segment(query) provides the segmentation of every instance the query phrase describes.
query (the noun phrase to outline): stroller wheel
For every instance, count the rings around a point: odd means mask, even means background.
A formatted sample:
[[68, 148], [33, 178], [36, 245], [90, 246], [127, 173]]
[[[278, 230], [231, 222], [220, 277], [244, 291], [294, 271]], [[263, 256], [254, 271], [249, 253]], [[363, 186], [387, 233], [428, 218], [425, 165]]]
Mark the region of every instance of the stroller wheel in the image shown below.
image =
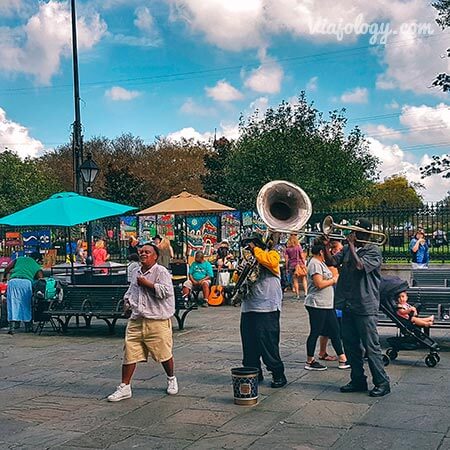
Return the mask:
[[430, 354], [426, 356], [425, 360], [425, 364], [429, 367], [434, 367], [437, 365], [438, 361], [438, 359], [432, 354]]
[[388, 348], [386, 351], [386, 354], [392, 362], [394, 360], [398, 357], [398, 351], [396, 349], [392, 348]]
[[440, 355], [437, 353], [433, 353], [433, 355], [436, 359], [439, 364], [440, 361]]
[[383, 362], [384, 366], [388, 366], [390, 363], [390, 358], [386, 355], [382, 355]]

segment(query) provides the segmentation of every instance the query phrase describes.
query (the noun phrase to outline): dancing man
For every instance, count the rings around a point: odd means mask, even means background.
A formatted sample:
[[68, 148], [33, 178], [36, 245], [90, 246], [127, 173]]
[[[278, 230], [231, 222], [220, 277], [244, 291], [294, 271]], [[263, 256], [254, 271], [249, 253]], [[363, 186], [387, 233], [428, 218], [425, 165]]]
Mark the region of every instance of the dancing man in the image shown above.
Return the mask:
[[115, 402], [130, 398], [132, 394], [130, 383], [138, 362], [146, 362], [149, 354], [154, 361], [161, 363], [167, 375], [167, 393], [173, 395], [178, 393], [177, 379], [174, 375], [174, 362], [172, 352], [172, 327], [171, 318], [175, 311], [174, 291], [171, 276], [167, 269], [156, 263], [160, 252], [156, 244], [150, 243], [143, 245], [139, 250], [141, 267], [133, 271], [130, 286], [124, 297], [124, 310], [132, 313], [127, 325], [124, 348], [124, 355], [122, 369], [122, 383], [118, 386], [116, 391], [108, 397], [108, 401]]

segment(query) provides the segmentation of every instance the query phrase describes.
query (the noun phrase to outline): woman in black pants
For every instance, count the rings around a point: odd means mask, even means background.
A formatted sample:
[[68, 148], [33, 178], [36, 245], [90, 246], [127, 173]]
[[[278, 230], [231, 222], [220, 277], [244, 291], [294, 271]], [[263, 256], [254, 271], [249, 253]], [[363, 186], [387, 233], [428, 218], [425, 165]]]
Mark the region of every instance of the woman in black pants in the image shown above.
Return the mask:
[[322, 243], [315, 243], [311, 248], [312, 257], [308, 265], [308, 271], [307, 275], [308, 283], [308, 294], [305, 299], [305, 306], [309, 315], [310, 327], [310, 333], [306, 342], [307, 352], [307, 361], [305, 367], [306, 370], [322, 371], [328, 368], [315, 360], [314, 355], [318, 338], [322, 333], [325, 326], [327, 330], [327, 333], [338, 356], [340, 369], [346, 369], [350, 368], [344, 353], [340, 336], [338, 320], [334, 308], [334, 291], [333, 287], [337, 281], [337, 277], [333, 277], [332, 273], [327, 267], [324, 261], [325, 257], [325, 249]]

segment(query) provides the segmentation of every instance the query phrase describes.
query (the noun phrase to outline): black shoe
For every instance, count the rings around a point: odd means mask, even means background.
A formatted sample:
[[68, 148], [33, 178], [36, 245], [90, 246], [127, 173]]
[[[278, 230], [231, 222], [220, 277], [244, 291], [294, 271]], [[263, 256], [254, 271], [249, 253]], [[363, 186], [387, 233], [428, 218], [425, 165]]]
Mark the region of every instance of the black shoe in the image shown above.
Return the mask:
[[381, 397], [386, 395], [390, 393], [391, 392], [390, 387], [391, 386], [387, 383], [376, 386], [369, 392], [369, 396], [374, 397]]
[[340, 392], [344, 393], [361, 392], [366, 392], [368, 389], [367, 383], [355, 384], [357, 383], [350, 382], [349, 383], [345, 385], [340, 388]]
[[273, 382], [272, 380], [271, 387], [274, 388], [280, 388], [286, 385], [287, 384], [287, 380], [284, 374], [282, 376], [278, 377], [273, 377]]

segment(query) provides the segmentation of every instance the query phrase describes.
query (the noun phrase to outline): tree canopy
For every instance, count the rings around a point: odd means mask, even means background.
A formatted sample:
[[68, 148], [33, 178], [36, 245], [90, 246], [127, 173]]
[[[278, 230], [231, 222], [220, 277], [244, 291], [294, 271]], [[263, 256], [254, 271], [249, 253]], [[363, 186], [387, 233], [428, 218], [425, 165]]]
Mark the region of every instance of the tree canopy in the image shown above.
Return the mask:
[[[441, 27], [443, 29], [450, 26], [450, 0], [437, 0], [431, 5], [438, 11], [438, 15], [436, 21]], [[450, 74], [444, 73], [439, 73], [436, 77], [432, 84], [435, 87], [439, 87], [444, 92], [450, 92]], [[447, 50], [447, 57], [450, 57], [450, 47]]]
[[423, 204], [423, 200], [419, 192], [423, 187], [420, 183], [410, 183], [404, 176], [398, 174], [387, 178], [383, 182], [375, 183], [371, 186], [367, 195], [356, 197], [346, 201], [338, 203], [336, 206], [353, 208], [403, 208], [412, 209], [421, 207]]
[[0, 217], [10, 214], [45, 199], [56, 192], [62, 190], [62, 186], [58, 180], [51, 176], [51, 173], [43, 166], [39, 160], [29, 158], [22, 160], [16, 153], [9, 151], [0, 152]]
[[377, 159], [369, 153], [367, 143], [359, 129], [355, 128], [345, 135], [346, 120], [343, 112], [332, 111], [328, 120], [311, 104], [307, 102], [303, 92], [294, 105], [283, 101], [276, 109], [268, 109], [262, 117], [257, 112], [246, 120], [241, 118], [239, 139], [231, 145], [219, 145], [214, 156], [208, 155], [206, 162], [209, 169], [216, 168], [215, 185], [211, 177], [211, 172], [204, 185], [205, 191], [219, 201], [241, 209], [254, 208], [257, 194], [262, 185], [271, 180], [282, 179], [293, 182], [303, 188], [310, 197], [315, 207], [321, 208], [329, 206], [337, 201], [349, 198], [367, 192], [376, 176]]

